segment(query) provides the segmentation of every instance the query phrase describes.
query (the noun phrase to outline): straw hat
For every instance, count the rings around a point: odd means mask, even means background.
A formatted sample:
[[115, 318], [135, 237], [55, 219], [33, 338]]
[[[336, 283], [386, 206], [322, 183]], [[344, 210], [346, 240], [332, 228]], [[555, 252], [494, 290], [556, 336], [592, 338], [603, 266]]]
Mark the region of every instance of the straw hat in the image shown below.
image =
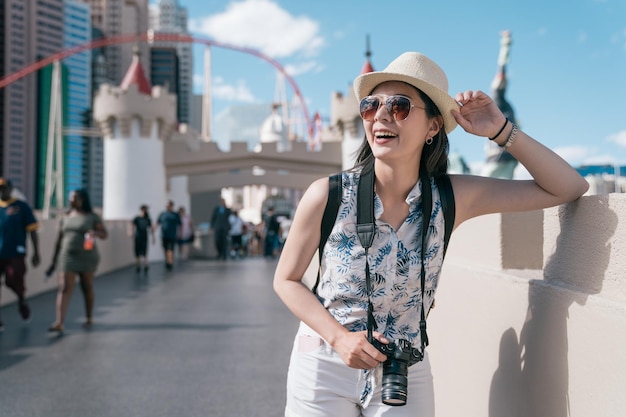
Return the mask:
[[458, 125], [452, 114], [451, 110], [459, 110], [459, 105], [448, 93], [448, 83], [446, 75], [438, 65], [423, 54], [415, 52], [405, 52], [393, 61], [382, 71], [372, 72], [359, 75], [354, 81], [353, 86], [358, 101], [370, 94], [378, 84], [388, 81], [400, 81], [410, 84], [425, 93], [435, 104], [443, 116], [445, 132], [449, 133]]

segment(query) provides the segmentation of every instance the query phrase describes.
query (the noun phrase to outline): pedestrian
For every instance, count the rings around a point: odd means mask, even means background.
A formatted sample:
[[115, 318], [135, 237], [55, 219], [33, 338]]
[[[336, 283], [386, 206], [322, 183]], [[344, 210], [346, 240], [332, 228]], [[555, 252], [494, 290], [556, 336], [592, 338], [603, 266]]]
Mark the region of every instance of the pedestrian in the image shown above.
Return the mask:
[[95, 297], [94, 290], [94, 276], [100, 259], [95, 239], [106, 239], [108, 234], [104, 224], [99, 215], [93, 212], [88, 192], [83, 188], [70, 192], [69, 199], [70, 209], [61, 218], [53, 255], [49, 271], [58, 270], [58, 288], [56, 302], [56, 318], [49, 331], [62, 333], [64, 329], [64, 323], [76, 280], [78, 275], [84, 300], [86, 317], [83, 327], [88, 330], [93, 324], [93, 310]]
[[171, 271], [173, 267], [174, 255], [174, 250], [180, 236], [181, 220], [179, 214], [174, 209], [174, 201], [169, 200], [166, 205], [166, 209], [158, 216], [157, 225], [160, 226], [161, 232], [161, 241], [165, 256], [165, 267], [167, 271]]
[[181, 235], [178, 243], [179, 259], [184, 260], [188, 259], [189, 256], [190, 246], [193, 242], [195, 237], [194, 225], [192, 217], [186, 213], [186, 210], [184, 206], [179, 206], [178, 212], [181, 222]]
[[269, 206], [267, 210], [264, 223], [265, 225], [264, 237], [265, 235], [264, 244], [264, 257], [273, 259], [275, 256], [275, 252], [278, 245], [280, 223], [276, 214], [273, 206]]
[[[331, 234], [323, 249], [319, 281], [314, 292], [300, 282], [320, 243], [321, 223], [329, 193], [329, 178], [316, 180], [303, 195], [275, 273], [274, 289], [285, 304], [302, 321], [295, 339], [288, 373], [286, 416], [434, 416], [434, 391], [426, 345], [426, 315], [433, 301], [443, 260], [444, 210], [440, 210], [442, 199], [434, 177], [447, 172], [448, 135], [458, 124], [469, 134], [489, 138], [510, 151], [531, 174], [533, 180], [510, 180], [464, 175], [450, 175], [456, 207], [454, 227], [473, 217], [490, 213], [535, 210], [574, 201], [588, 189], [588, 183], [559, 156], [508, 121], [489, 96], [482, 92], [469, 90], [452, 97], [448, 95], [447, 78], [439, 66], [422, 54], [408, 51], [397, 58], [383, 71], [366, 73], [357, 77], [353, 85], [359, 104], [365, 135], [353, 169], [343, 172], [340, 206]], [[357, 190], [360, 178], [370, 178], [374, 174], [372, 188], [364, 192], [375, 218], [368, 233], [357, 233]], [[432, 198], [431, 215], [422, 214], [422, 202]], [[422, 231], [422, 218], [429, 222]]]
[[226, 260], [228, 252], [228, 242], [230, 226], [229, 219], [231, 211], [227, 206], [224, 198], [222, 198], [219, 205], [213, 211], [211, 219], [211, 228], [213, 232], [215, 245], [217, 252], [217, 258], [221, 260]]
[[250, 235], [249, 246], [249, 251], [248, 251], [251, 256], [259, 256], [263, 253], [262, 244], [264, 240], [264, 236], [263, 232], [265, 228], [264, 222], [262, 221], [257, 224], [252, 224]]
[[230, 253], [232, 258], [238, 258], [244, 253], [243, 246], [244, 223], [239, 215], [237, 210], [233, 210], [229, 217], [230, 230], [229, 231], [231, 248]]
[[280, 221], [279, 226], [280, 246], [282, 251], [282, 247], [284, 247], [284, 244], [288, 236], [291, 227], [292, 221], [291, 216], [292, 215], [288, 214]]
[[[31, 208], [26, 202], [13, 198], [12, 194], [13, 188], [11, 181], [5, 178], [0, 178], [0, 275], [4, 275], [5, 285], [15, 293], [18, 299], [18, 310], [22, 319], [26, 322], [30, 320], [31, 312], [25, 298], [25, 276], [27, 268], [25, 259], [27, 252], [27, 235], [30, 235], [33, 251], [31, 263], [34, 268], [40, 264], [40, 256], [37, 229], [38, 231], [38, 223]], [[0, 316], [0, 331], [4, 331], [4, 325]]]
[[140, 213], [134, 217], [130, 224], [130, 231], [129, 233], [134, 240], [134, 252], [136, 260], [136, 273], [140, 273], [143, 268], [144, 275], [148, 273], [149, 268], [148, 261], [148, 252], [149, 234], [153, 245], [155, 242], [155, 236], [151, 218], [149, 212], [149, 207], [145, 204], [140, 206]]

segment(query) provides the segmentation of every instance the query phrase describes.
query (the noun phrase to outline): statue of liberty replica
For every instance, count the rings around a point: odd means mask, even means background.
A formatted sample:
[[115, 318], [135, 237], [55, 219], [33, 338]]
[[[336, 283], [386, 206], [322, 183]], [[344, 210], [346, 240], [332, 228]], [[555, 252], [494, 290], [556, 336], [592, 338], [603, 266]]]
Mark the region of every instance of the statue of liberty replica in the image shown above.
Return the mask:
[[[500, 49], [498, 59], [498, 69], [495, 77], [491, 84], [492, 92], [492, 97], [495, 103], [507, 118], [513, 123], [518, 124], [515, 117], [513, 109], [505, 98], [507, 84], [506, 73], [506, 67], [509, 61], [510, 49], [512, 41], [510, 31], [506, 30], [501, 32]], [[508, 152], [503, 150], [494, 142], [488, 141], [485, 148], [486, 154], [486, 162], [482, 172], [483, 176], [512, 179], [516, 167], [519, 162]]]

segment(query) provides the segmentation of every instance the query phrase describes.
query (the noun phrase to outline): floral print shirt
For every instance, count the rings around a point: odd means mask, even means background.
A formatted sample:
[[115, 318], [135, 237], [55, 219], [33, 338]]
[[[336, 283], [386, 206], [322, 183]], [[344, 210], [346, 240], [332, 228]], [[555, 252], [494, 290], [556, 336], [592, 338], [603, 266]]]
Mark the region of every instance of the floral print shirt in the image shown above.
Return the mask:
[[[421, 253], [421, 233], [423, 221], [422, 216], [421, 181], [417, 182], [406, 198], [410, 213], [398, 230], [379, 219], [385, 210], [378, 196], [374, 195], [375, 233], [372, 245], [368, 251], [371, 285], [371, 297], [377, 329], [390, 340], [403, 339], [409, 340], [415, 348], [421, 346], [419, 323], [422, 303], [421, 282], [421, 257], [425, 257], [426, 274], [424, 306], [426, 313], [432, 304], [443, 262], [444, 229], [444, 218], [439, 192], [433, 179], [430, 184], [432, 191], [432, 207], [425, 254]], [[365, 277], [365, 251], [360, 242], [356, 231], [357, 215], [357, 195], [359, 172], [343, 172], [342, 177], [342, 199], [335, 224], [324, 248], [317, 296], [333, 317], [350, 331], [363, 331], [367, 329], [367, 309], [368, 301]], [[371, 377], [362, 394], [362, 403], [365, 407], [369, 401], [378, 372], [363, 371]]]

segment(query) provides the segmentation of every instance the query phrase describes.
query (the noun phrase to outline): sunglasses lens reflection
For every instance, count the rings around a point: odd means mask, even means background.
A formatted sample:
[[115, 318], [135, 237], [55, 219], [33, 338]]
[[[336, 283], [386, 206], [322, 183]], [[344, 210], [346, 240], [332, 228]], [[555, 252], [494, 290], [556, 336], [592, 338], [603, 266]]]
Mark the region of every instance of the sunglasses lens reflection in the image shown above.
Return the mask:
[[367, 121], [370, 121], [374, 119], [375, 114], [378, 109], [380, 105], [380, 100], [375, 97], [366, 97], [361, 100], [360, 107], [360, 114], [363, 119]]
[[386, 104], [387, 108], [397, 121], [405, 120], [408, 116], [411, 108], [411, 103], [407, 98], [403, 97], [394, 96], [389, 98], [388, 97]]
[[[401, 121], [407, 118], [411, 109], [411, 104], [408, 98], [401, 96], [390, 96], [385, 101], [385, 106], [388, 112], [393, 116], [396, 121]], [[381, 104], [380, 98], [373, 96], [369, 96], [362, 99], [360, 105], [360, 114], [363, 119], [367, 121], [372, 121]]]

